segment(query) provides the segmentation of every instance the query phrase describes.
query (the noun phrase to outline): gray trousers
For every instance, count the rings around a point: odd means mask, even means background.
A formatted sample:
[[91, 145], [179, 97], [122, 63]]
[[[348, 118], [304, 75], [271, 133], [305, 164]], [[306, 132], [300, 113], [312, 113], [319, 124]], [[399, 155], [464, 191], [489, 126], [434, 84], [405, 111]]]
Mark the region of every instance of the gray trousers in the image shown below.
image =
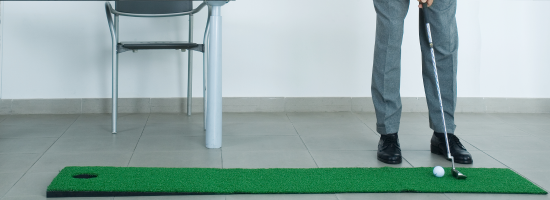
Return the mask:
[[[377, 15], [375, 45], [371, 89], [372, 97], [377, 119], [377, 132], [381, 134], [397, 133], [399, 129], [402, 107], [400, 96], [401, 50], [404, 28], [404, 21], [410, 5], [410, 0], [373, 0]], [[442, 101], [444, 109], [447, 131], [449, 133], [454, 133], [456, 126], [454, 122], [454, 115], [457, 97], [457, 69], [458, 35], [455, 14], [456, 14], [457, 0], [434, 0], [432, 6], [428, 8], [437, 67]], [[422, 71], [424, 87], [429, 113], [429, 126], [436, 132], [444, 132], [434, 73], [429, 44], [422, 13], [420, 14], [419, 27], [419, 37], [422, 56]]]

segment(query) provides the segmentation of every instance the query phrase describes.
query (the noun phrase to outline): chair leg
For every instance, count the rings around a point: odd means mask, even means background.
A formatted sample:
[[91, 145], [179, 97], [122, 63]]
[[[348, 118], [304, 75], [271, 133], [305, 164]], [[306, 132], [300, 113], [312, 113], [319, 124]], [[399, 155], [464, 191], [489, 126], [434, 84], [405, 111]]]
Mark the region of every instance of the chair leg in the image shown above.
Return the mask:
[[[188, 50], [188, 79], [187, 98], [187, 115], [191, 117], [192, 109], [192, 75], [193, 61], [193, 57], [192, 50]], [[189, 15], [189, 42], [191, 43], [193, 40], [193, 28], [192, 30], [193, 24], [193, 14]]]
[[203, 119], [204, 129], [206, 132], [207, 122], [207, 80], [207, 75], [206, 77], [207, 71], [207, 63], [206, 63], [208, 52], [207, 54], [206, 43], [205, 41], [204, 45], [205, 51], [204, 49], [203, 56], [203, 98]]
[[112, 99], [112, 133], [115, 134], [117, 133], [117, 127], [118, 97], [118, 56], [116, 52], [115, 51], [114, 58], [112, 72], [112, 92], [113, 90]]
[[188, 53], [188, 79], [187, 98], [187, 115], [190, 116], [191, 116], [192, 110], [192, 67], [193, 69], [192, 63], [193, 59], [192, 58], [192, 50], [189, 50]]
[[203, 119], [204, 131], [206, 131], [207, 123], [207, 73], [208, 52], [209, 35], [210, 19], [212, 6], [208, 5], [208, 14], [204, 37], [203, 40], [203, 115]]
[[117, 49], [118, 41], [118, 16], [115, 16], [114, 24], [116, 33], [116, 41], [113, 42], [112, 47], [112, 59], [113, 57], [112, 64], [112, 133], [115, 134], [117, 133], [117, 128], [118, 96], [118, 53]]

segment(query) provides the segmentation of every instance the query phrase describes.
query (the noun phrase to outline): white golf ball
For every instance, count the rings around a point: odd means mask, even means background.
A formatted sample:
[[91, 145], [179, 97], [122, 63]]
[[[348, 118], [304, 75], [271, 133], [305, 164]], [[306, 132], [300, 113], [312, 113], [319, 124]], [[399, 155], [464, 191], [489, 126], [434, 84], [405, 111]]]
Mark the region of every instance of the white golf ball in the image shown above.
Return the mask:
[[443, 177], [445, 173], [444, 169], [440, 166], [436, 166], [435, 168], [434, 166], [433, 173], [436, 177]]

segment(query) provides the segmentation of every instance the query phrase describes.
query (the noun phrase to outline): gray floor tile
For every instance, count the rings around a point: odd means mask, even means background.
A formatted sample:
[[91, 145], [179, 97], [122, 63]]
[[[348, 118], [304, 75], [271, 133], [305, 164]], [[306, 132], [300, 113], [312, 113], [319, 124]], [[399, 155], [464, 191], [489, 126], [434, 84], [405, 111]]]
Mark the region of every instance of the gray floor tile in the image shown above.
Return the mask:
[[548, 170], [548, 166], [550, 166], [550, 151], [528, 150], [529, 151], [506, 150], [494, 150], [489, 151], [483, 151], [492, 157], [506, 165], [511, 168], [515, 170], [527, 169], [532, 170]]
[[405, 161], [400, 164], [386, 164], [377, 160], [376, 151], [357, 151], [341, 150], [337, 151], [333, 150], [310, 150], [310, 152], [318, 166], [322, 168], [339, 167], [413, 167]]
[[377, 130], [376, 121], [372, 122], [364, 122], [365, 126], [366, 124], [368, 128], [372, 130], [371, 131], [378, 135], [380, 134], [377, 132]]
[[307, 150], [303, 150], [281, 151], [226, 151], [223, 148], [222, 152], [223, 164], [223, 168], [315, 168], [317, 167], [313, 159]]
[[133, 167], [177, 167], [181, 168], [186, 167], [214, 168], [221, 168], [222, 166], [221, 149], [208, 149], [206, 150], [183, 151], [177, 152], [135, 152], [132, 157], [128, 166]]
[[298, 134], [304, 136], [327, 135], [363, 135], [367, 134], [372, 135], [375, 133], [363, 123], [340, 123], [336, 124], [328, 123], [330, 124], [316, 123], [294, 123], [294, 126], [298, 132]]
[[429, 120], [427, 116], [422, 113], [411, 113], [403, 112], [402, 114], [401, 112], [401, 117], [400, 122], [403, 123], [414, 123], [423, 124], [427, 124], [430, 122], [428, 122]]
[[459, 125], [474, 124], [482, 124], [487, 123], [491, 124], [498, 123], [503, 123], [504, 121], [497, 117], [498, 114], [477, 113], [455, 113], [455, 124]]
[[0, 125], [0, 138], [18, 138], [41, 137], [55, 137], [55, 138], [59, 137], [66, 131], [70, 124], [65, 124], [61, 125], [57, 124], [37, 124], [15, 125], [11, 125], [5, 124], [7, 125]]
[[540, 114], [532, 113], [528, 114], [518, 113], [511, 114], [513, 113], [508, 113], [504, 114], [496, 114], [494, 115], [505, 123], [514, 124], [548, 124], [550, 120], [550, 114]]
[[9, 173], [14, 172], [12, 173], [19, 172], [24, 173], [39, 159], [42, 154], [38, 153], [33, 153], [35, 154], [0, 154], [0, 173]]
[[376, 114], [373, 112], [355, 112], [357, 113], [353, 113], [356, 117], [366, 124], [376, 124], [377, 119], [376, 118]]
[[294, 113], [286, 113], [292, 123], [320, 123], [324, 124], [329, 123], [357, 123], [361, 121], [356, 114], [349, 112], [298, 112]]
[[115, 135], [109, 136], [111, 137], [106, 136], [82, 137], [62, 137], [47, 151], [50, 152], [64, 153], [71, 152], [133, 152], [137, 144], [140, 137], [134, 137], [130, 136], [124, 137], [119, 137]]
[[[425, 135], [398, 135], [400, 144], [402, 150], [410, 150], [425, 151], [429, 151], [430, 149], [430, 142], [433, 134], [429, 134]], [[478, 150], [475, 147], [465, 142], [461, 142], [467, 150]]]
[[[433, 167], [437, 166], [450, 167], [452, 166], [450, 161], [446, 160], [443, 156], [433, 154], [429, 151], [402, 151], [403, 156], [412, 166], [417, 167]], [[508, 168], [498, 161], [491, 157], [481, 151], [469, 151], [472, 156], [473, 162], [472, 164], [463, 164], [455, 163], [455, 167], [464, 167], [487, 168]]]
[[[112, 115], [110, 114], [82, 114], [74, 123], [74, 125], [91, 124], [98, 124], [111, 125], [112, 123]], [[144, 124], [146, 123], [149, 116], [149, 114], [135, 113], [119, 113], [117, 116], [117, 124], [121, 125], [122, 124]]]
[[47, 172], [58, 172], [62, 169], [67, 166], [110, 166], [125, 167], [129, 163], [132, 153], [130, 152], [73, 152], [70, 151], [62, 153], [57, 153], [47, 152], [33, 165], [29, 171], [29, 173]]
[[[381, 167], [387, 165], [375, 159], [379, 136], [374, 132], [376, 120], [374, 113], [335, 112], [331, 113], [224, 113], [224, 127], [223, 147], [219, 149], [206, 149], [202, 114], [194, 114], [190, 117], [184, 114], [119, 114], [119, 135], [110, 134], [111, 114], [61, 115], [18, 115], [0, 116], [0, 197], [6, 193], [2, 200], [45, 199], [45, 190], [60, 168], [71, 165], [131, 166], [160, 167], [286, 168], [345, 167]], [[457, 167], [510, 167], [522, 175], [545, 188], [550, 188], [548, 172], [550, 149], [544, 142], [550, 138], [546, 133], [549, 128], [550, 114], [504, 114], [456, 113], [457, 133], [475, 160], [472, 165], [457, 164]], [[340, 200], [361, 199], [439, 199], [443, 196], [448, 199], [549, 199], [549, 195], [475, 194], [413, 194], [409, 193], [385, 194], [274, 195], [215, 195], [209, 196], [193, 195], [147, 197], [128, 197], [115, 199], [264, 199], [336, 199]], [[388, 165], [392, 167], [417, 167], [450, 166], [450, 162], [440, 156], [431, 154], [429, 150], [429, 142], [432, 132], [427, 123], [427, 113], [403, 113], [400, 130], [400, 140], [405, 161], [400, 165]], [[65, 133], [49, 132], [48, 128], [63, 127], [69, 127]], [[97, 198], [87, 197], [83, 198], [61, 198], [65, 200], [83, 199], [92, 200], [106, 200], [114, 197]], [[131, 128], [145, 125], [143, 135]], [[33, 126], [43, 128], [36, 132], [29, 129]], [[21, 134], [5, 133], [10, 128]], [[12, 138], [12, 134], [22, 138]], [[21, 174], [28, 169], [28, 174]], [[4, 139], [3, 135], [11, 135]], [[88, 137], [79, 136], [95, 135]]]
[[2, 173], [0, 171], [0, 197], [4, 196], [16, 183], [24, 174], [24, 172], [20, 172]]
[[525, 132], [520, 129], [520, 125], [509, 124], [503, 123], [470, 123], [472, 124], [457, 125], [456, 134], [461, 136], [464, 135], [487, 136], [529, 136], [529, 134]]
[[20, 196], [31, 196], [46, 197], [46, 191], [47, 187], [58, 173], [26, 173], [12, 188], [9, 192], [6, 193], [5, 197]]
[[121, 197], [114, 197], [114, 200], [165, 200], [225, 200], [225, 195], [179, 195], [175, 196], [141, 196]]
[[7, 117], [8, 119], [8, 115], [0, 115], [0, 122], [1, 124], [3, 120], [4, 121]]
[[[204, 136], [205, 134], [204, 127], [202, 123], [147, 123], [143, 132], [143, 136], [165, 136], [169, 135], [178, 136], [176, 135], [185, 136]], [[222, 135], [227, 135], [224, 131]]]
[[[427, 117], [422, 113], [402, 113], [402, 117], [400, 123], [399, 131], [399, 135], [417, 135], [432, 134], [433, 130], [429, 128], [429, 122]], [[365, 115], [367, 115], [368, 119], [362, 121], [374, 132], [376, 132], [376, 118], [373, 112], [368, 114], [358, 114], [360, 118], [365, 118]]]
[[338, 200], [338, 199], [335, 194], [263, 194], [265, 195], [257, 194], [244, 194], [240, 195], [236, 194], [234, 195], [226, 195], [226, 200]]
[[[460, 138], [480, 150], [543, 150], [550, 150], [550, 146], [547, 145], [547, 142], [550, 137], [545, 137], [544, 139], [541, 137], [510, 136], [477, 136], [459, 135]], [[465, 145], [467, 149], [469, 147]]]
[[[95, 136], [111, 137], [113, 136], [112, 131], [112, 124], [92, 124], [80, 123], [78, 124], [74, 124], [68, 128], [63, 137], [90, 137], [88, 136], [97, 137]], [[144, 129], [145, 124], [117, 124], [117, 131], [116, 136], [120, 137], [129, 136], [139, 137]]]
[[157, 113], [151, 113], [148, 118], [147, 123], [168, 123], [172, 124], [172, 123], [176, 124], [185, 123], [203, 123], [204, 121], [204, 115], [201, 113], [192, 113], [191, 117], [186, 114], [173, 114], [161, 113], [163, 114]]
[[378, 143], [379, 141], [379, 137], [375, 135], [363, 134], [365, 135], [331, 135], [309, 136], [301, 136], [304, 142], [309, 150], [377, 150]]
[[58, 138], [2, 138], [0, 141], [0, 154], [11, 153], [42, 153], [46, 151]]
[[550, 199], [549, 195], [540, 195], [518, 194], [475, 194], [453, 193], [447, 193], [445, 195], [450, 198], [448, 199], [455, 200], [520, 200], [518, 199], [525, 200], [546, 200]]
[[222, 147], [224, 151], [270, 151], [274, 150], [279, 151], [283, 150], [287, 151], [292, 150], [308, 150], [305, 146], [299, 136], [242, 136], [225, 136], [223, 139], [223, 145]]
[[288, 122], [284, 123], [270, 122], [257, 122], [255, 123], [227, 123], [223, 124], [223, 135], [282, 135], [298, 135], [292, 123]]
[[530, 135], [539, 136], [550, 136], [550, 124], [530, 124], [528, 125], [518, 125], [518, 127], [517, 128], [526, 133]]
[[[404, 135], [430, 135], [430, 137], [433, 133], [433, 130], [429, 127], [429, 123], [426, 121], [421, 123], [401, 122], [400, 125], [399, 130], [398, 132], [399, 136]], [[371, 127], [375, 130], [376, 130], [376, 126]]]
[[18, 125], [39, 124], [47, 124], [64, 125], [68, 125], [74, 122], [79, 116], [80, 115], [70, 114], [43, 114], [39, 115], [11, 115], [3, 121], [2, 120], [2, 125]]
[[265, 122], [276, 123], [288, 123], [289, 121], [288, 117], [287, 117], [286, 113], [223, 113], [223, 123], [251, 123], [262, 122], [267, 123]]
[[357, 194], [349, 193], [345, 193], [343, 194], [336, 194], [339, 200], [364, 200], [373, 199], [398, 200], [407, 199], [414, 200], [418, 199], [419, 200], [448, 200], [448, 198], [443, 194], [436, 193], [427, 194], [401, 193], [365, 193]]
[[175, 151], [198, 150], [203, 150], [207, 149], [205, 145], [205, 136], [142, 136], [134, 152], [143, 152], [166, 151]]

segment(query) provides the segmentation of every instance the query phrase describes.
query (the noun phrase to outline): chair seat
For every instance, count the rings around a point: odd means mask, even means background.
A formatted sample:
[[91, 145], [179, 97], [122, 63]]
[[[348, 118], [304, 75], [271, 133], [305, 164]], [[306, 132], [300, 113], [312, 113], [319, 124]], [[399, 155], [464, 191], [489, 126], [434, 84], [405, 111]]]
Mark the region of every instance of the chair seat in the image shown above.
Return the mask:
[[173, 41], [154, 41], [152, 42], [120, 42], [119, 44], [123, 47], [129, 49], [189, 49], [194, 48], [199, 46], [199, 44], [193, 43]]

